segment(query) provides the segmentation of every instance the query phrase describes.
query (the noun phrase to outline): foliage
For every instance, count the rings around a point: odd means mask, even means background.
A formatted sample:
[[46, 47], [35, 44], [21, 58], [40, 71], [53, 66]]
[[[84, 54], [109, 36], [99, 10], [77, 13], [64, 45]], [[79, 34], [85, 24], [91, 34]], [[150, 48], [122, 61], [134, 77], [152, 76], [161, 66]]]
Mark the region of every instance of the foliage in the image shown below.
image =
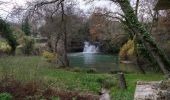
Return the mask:
[[13, 34], [16, 39], [16, 40], [19, 45], [22, 44], [23, 44], [24, 40], [23, 42], [23, 39], [25, 35], [25, 34], [20, 28], [16, 27], [12, 27]]
[[32, 53], [34, 49], [34, 45], [35, 43], [34, 38], [33, 38], [29, 36], [25, 36], [24, 39], [24, 44], [23, 44], [21, 49], [23, 53], [24, 54], [28, 55], [32, 54]]
[[124, 23], [125, 23], [131, 32], [133, 32], [134, 36], [133, 36], [134, 38], [136, 34], [136, 36], [139, 40], [142, 43], [139, 43], [143, 45], [146, 51], [145, 53], [149, 55], [148, 56], [147, 58], [150, 58], [151, 63], [156, 62], [164, 73], [164, 74], [169, 75], [170, 73], [170, 62], [166, 55], [165, 56], [164, 52], [159, 46], [150, 34], [148, 30], [144, 27], [144, 25], [140, 22], [139, 21], [137, 17], [134, 13], [134, 11], [131, 5], [130, 4], [129, 0], [125, 0], [121, 1], [118, 0], [118, 2], [121, 8], [124, 13], [124, 14], [126, 21], [121, 21]]
[[71, 70], [74, 72], [81, 72], [82, 70], [78, 67], [74, 68]]
[[[122, 59], [122, 60], [130, 60], [129, 58], [133, 58], [135, 55], [134, 55], [134, 41], [133, 40], [129, 40], [128, 42], [123, 45], [123, 47], [120, 49], [119, 55], [121, 60]], [[132, 60], [132, 59], [131, 60]]]
[[[149, 81], [156, 81], [164, 79], [163, 74], [157, 73], [148, 73], [144, 75], [142, 74], [135, 74], [131, 73], [129, 74], [125, 74], [126, 82], [127, 80], [128, 89], [126, 90], [119, 90], [116, 79], [117, 75], [113, 74], [90, 74], [79, 72], [81, 73], [75, 72], [71, 72], [60, 69], [57, 69], [51, 68], [57, 66], [53, 64], [45, 62], [41, 57], [34, 56], [32, 56], [27, 57], [12, 57], [0, 58], [0, 72], [4, 66], [8, 72], [11, 72], [9, 74], [16, 78], [16, 79], [21, 81], [26, 82], [30, 80], [40, 80], [41, 78], [41, 83], [45, 84], [45, 86], [59, 89], [60, 90], [78, 91], [83, 92], [89, 92], [96, 93], [96, 94], [100, 91], [102, 86], [105, 81], [107, 81], [106, 83], [112, 84], [113, 83], [110, 93], [112, 97], [113, 100], [133, 100], [136, 83], [136, 82], [140, 80]], [[0, 73], [0, 76], [2, 76], [2, 73]]]
[[108, 77], [104, 79], [101, 79], [97, 80], [102, 84], [102, 87], [106, 89], [110, 89], [114, 86], [116, 85], [115, 78], [113, 77]]
[[6, 41], [0, 41], [0, 52], [5, 53], [10, 53], [12, 48], [11, 47]]
[[29, 21], [27, 17], [24, 22], [22, 24], [22, 31], [26, 34], [24, 35], [30, 36], [31, 35], [31, 31]]
[[47, 47], [46, 43], [38, 43], [36, 42], [34, 46], [34, 49], [33, 54], [36, 55], [40, 55], [44, 52], [42, 51], [48, 50], [48, 45]]
[[12, 100], [12, 95], [8, 93], [0, 93], [0, 100]]
[[86, 72], [89, 73], [97, 73], [97, 70], [94, 68], [90, 68], [89, 70], [88, 68]]
[[51, 100], [60, 100], [60, 98], [58, 97], [52, 97]]
[[[90, 74], [79, 72], [81, 73], [75, 72], [66, 71], [62, 69], [56, 69], [56, 65], [55, 64], [46, 62], [42, 57], [35, 56], [21, 57], [23, 56], [17, 57], [17, 56], [15, 57], [10, 57], [0, 58], [0, 70], [1, 72], [4, 67], [8, 71], [9, 75], [11, 75], [17, 80], [19, 80], [25, 82], [32, 80], [38, 80], [42, 81], [44, 85], [48, 87], [48, 86], [63, 90], [76, 91], [87, 92], [87, 91], [91, 92], [96, 93], [101, 90], [101, 83], [98, 82], [98, 80], [107, 78], [111, 76], [107, 74]], [[3, 74], [4, 73], [0, 73], [0, 78]]]
[[46, 51], [45, 50], [42, 54], [43, 57], [47, 59], [46, 60], [49, 62], [53, 62], [57, 57], [56, 54]]
[[16, 49], [17, 43], [16, 39], [12, 33], [12, 31], [9, 24], [4, 21], [5, 20], [0, 19], [0, 36], [1, 34], [3, 38], [4, 37], [7, 41], [8, 43], [12, 48], [11, 53], [14, 53], [15, 49]]

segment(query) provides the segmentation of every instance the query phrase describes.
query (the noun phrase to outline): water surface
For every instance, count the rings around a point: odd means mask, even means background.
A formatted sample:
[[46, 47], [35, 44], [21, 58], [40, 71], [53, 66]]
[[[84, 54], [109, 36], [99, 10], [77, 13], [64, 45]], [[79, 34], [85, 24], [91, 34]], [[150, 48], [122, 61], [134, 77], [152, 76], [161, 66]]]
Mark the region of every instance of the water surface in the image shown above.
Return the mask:
[[98, 71], [101, 72], [119, 71], [131, 72], [135, 72], [139, 70], [138, 69], [136, 65], [134, 64], [121, 64], [119, 63], [119, 59], [117, 55], [104, 54], [98, 53], [70, 53], [69, 55], [70, 63], [71, 67], [78, 67], [83, 69], [94, 68]]

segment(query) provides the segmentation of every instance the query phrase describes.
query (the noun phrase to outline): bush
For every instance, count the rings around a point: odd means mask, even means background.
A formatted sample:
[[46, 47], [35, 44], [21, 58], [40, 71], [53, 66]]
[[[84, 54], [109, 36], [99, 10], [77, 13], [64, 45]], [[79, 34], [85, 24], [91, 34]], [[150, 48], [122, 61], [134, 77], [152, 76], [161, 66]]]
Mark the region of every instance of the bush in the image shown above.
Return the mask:
[[116, 83], [115, 84], [116, 79], [112, 77], [107, 77], [109, 78], [104, 78], [98, 79], [98, 82], [102, 84], [102, 88], [109, 89], [113, 87]]
[[17, 45], [18, 45], [18, 44], [15, 37], [12, 33], [12, 31], [10, 25], [0, 18], [0, 30], [2, 37], [4, 37], [6, 39], [8, 43], [11, 47], [11, 53], [14, 53]]
[[91, 68], [86, 71], [88, 73], [97, 73], [97, 70], [95, 68]]
[[134, 41], [133, 40], [129, 40], [126, 44], [124, 44], [120, 50], [119, 55], [120, 59], [123, 60], [132, 60], [134, 57]]
[[51, 96], [51, 100], [60, 100], [60, 98], [58, 97], [53, 96], [52, 98]]
[[33, 53], [34, 47], [34, 45], [35, 43], [33, 38], [29, 36], [25, 36], [24, 39], [24, 44], [23, 44], [21, 49], [22, 49], [23, 54], [29, 55]]
[[0, 93], [0, 100], [12, 100], [12, 95], [8, 93]]
[[48, 62], [52, 62], [55, 61], [56, 57], [57, 58], [56, 54], [46, 51], [45, 50], [42, 54], [43, 57], [46, 58]]
[[1, 41], [0, 42], [0, 52], [3, 53], [10, 53], [12, 49], [10, 45], [6, 42], [4, 41], [5, 42]]
[[22, 50], [23, 46], [21, 45], [17, 46], [16, 49], [15, 54], [18, 55], [23, 55], [23, 51]]
[[81, 72], [81, 69], [77, 67], [75, 68], [73, 68], [72, 71], [75, 72]]
[[35, 43], [34, 48], [33, 54], [36, 55], [41, 55], [43, 52], [44, 51], [48, 50], [48, 47], [46, 43]]

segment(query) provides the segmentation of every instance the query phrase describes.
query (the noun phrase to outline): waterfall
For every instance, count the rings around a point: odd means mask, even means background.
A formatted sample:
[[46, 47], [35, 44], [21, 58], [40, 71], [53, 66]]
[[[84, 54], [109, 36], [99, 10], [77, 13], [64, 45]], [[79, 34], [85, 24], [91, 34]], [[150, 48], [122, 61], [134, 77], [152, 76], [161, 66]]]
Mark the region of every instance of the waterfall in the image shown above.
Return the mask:
[[84, 48], [83, 53], [98, 53], [99, 52], [99, 48], [98, 45], [90, 44], [90, 42], [86, 42], [88, 41], [84, 42]]

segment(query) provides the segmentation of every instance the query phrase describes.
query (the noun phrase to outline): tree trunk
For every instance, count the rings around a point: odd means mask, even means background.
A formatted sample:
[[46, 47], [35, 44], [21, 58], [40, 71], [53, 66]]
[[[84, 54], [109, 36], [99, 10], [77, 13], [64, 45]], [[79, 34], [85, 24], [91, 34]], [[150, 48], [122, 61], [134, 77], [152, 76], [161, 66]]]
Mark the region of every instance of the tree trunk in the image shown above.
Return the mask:
[[63, 35], [63, 40], [64, 44], [63, 42], [64, 46], [64, 49], [63, 54], [65, 67], [69, 67], [69, 62], [67, 54], [67, 34], [66, 21], [66, 17], [64, 9], [64, 4], [62, 1], [61, 5], [62, 9], [62, 30], [64, 37]]
[[139, 2], [139, 0], [136, 0], [136, 6], [135, 13], [137, 17], [138, 14]]
[[164, 73], [164, 74], [169, 75], [170, 73], [170, 63], [168, 59], [164, 53], [159, 47], [153, 39], [149, 33], [146, 29], [142, 24], [143, 23], [140, 23], [137, 17], [134, 13], [133, 9], [130, 4], [129, 0], [117, 0], [117, 1], [119, 4], [121, 8], [124, 13], [125, 18], [126, 16], [126, 20], [128, 23], [128, 27], [136, 34], [137, 34], [138, 37], [136, 38], [139, 38], [142, 42], [147, 50], [152, 56], [151, 56], [154, 61], [155, 59], [155, 61], [159, 66]]
[[127, 86], [124, 74], [122, 73], [118, 73], [119, 85], [120, 88], [123, 89], [127, 89]]
[[[139, 51], [138, 46], [137, 48], [138, 40], [136, 36], [134, 38], [134, 47], [135, 51], [134, 49], [136, 57], [136, 62], [139, 67], [139, 68], [141, 72], [141, 73], [145, 74], [145, 73], [144, 69], [140, 63], [140, 55], [138, 51]], [[136, 0], [136, 4], [135, 13], [137, 17], [138, 15], [139, 1], [140, 0]]]
[[137, 48], [138, 40], [136, 36], [134, 38], [134, 50], [136, 57], [136, 62], [142, 74], [145, 74], [145, 70], [144, 69], [140, 63], [140, 55], [138, 51], [139, 51], [138, 46]]

